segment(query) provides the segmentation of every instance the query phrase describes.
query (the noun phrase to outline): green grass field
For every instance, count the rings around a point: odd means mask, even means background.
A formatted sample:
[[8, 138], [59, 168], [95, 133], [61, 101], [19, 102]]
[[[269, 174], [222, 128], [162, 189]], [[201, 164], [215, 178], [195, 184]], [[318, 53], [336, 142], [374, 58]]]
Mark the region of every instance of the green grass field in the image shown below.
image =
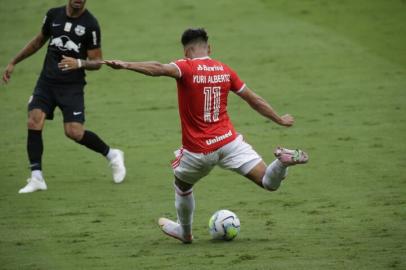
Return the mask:
[[[26, 105], [40, 71], [45, 49], [18, 65], [9, 85], [0, 88], [0, 269], [178, 269], [406, 269], [406, 0], [380, 0], [338, 1], [316, 0], [297, 1], [269, 0], [175, 1], [151, 0], [89, 1], [87, 6], [98, 18], [102, 28], [104, 57], [128, 60], [154, 60], [168, 62], [183, 56], [178, 37], [189, 26], [203, 26], [208, 30], [214, 57], [231, 65], [252, 89], [265, 98], [281, 113], [290, 113], [296, 117], [296, 125], [289, 129], [279, 127], [261, 117], [236, 96], [230, 95], [229, 112], [235, 126], [268, 162], [273, 161], [272, 150], [275, 146], [301, 147], [309, 152], [312, 161], [306, 166], [292, 168], [289, 178], [276, 193], [268, 193], [233, 172], [216, 169], [195, 187], [196, 208], [194, 226], [195, 243], [183, 245], [162, 235], [156, 223], [160, 215], [175, 218], [174, 199], [170, 161], [180, 144], [180, 127], [178, 117], [175, 81], [167, 78], [149, 78], [130, 72], [113, 72], [105, 67], [99, 72], [88, 72], [86, 94], [86, 128], [96, 132], [111, 145], [125, 150], [128, 176], [122, 185], [113, 184], [107, 163], [102, 157], [64, 138], [61, 113], [57, 113], [54, 121], [47, 122], [44, 132], [45, 152], [42, 163], [49, 191], [25, 195], [16, 194], [29, 175], [26, 153]], [[43, 16], [48, 8], [66, 3], [62, 0], [8, 1], [0, 0], [0, 65], [3, 69], [9, 60], [39, 31]], [[234, 242], [211, 242], [206, 225], [212, 213], [223, 208], [236, 211], [242, 223], [240, 235]]]

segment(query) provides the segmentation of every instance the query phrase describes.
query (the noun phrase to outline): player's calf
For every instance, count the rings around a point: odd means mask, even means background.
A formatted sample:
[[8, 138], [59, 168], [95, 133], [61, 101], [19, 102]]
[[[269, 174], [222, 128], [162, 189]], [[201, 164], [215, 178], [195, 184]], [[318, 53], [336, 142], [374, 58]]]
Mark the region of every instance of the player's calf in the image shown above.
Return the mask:
[[261, 183], [263, 188], [269, 191], [275, 191], [280, 187], [281, 181], [283, 181], [286, 177], [288, 172], [288, 168], [284, 165], [283, 166], [282, 162], [277, 159], [276, 159], [267, 167]]

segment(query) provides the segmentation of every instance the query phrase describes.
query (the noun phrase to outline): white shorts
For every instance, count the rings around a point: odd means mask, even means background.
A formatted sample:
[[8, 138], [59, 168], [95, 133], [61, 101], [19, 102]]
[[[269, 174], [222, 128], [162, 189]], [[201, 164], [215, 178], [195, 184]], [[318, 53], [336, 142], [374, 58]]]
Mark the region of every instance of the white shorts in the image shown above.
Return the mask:
[[182, 148], [174, 152], [176, 157], [172, 164], [174, 175], [179, 179], [190, 184], [195, 184], [200, 179], [205, 176], [217, 165], [223, 168], [235, 171], [242, 175], [246, 175], [258, 164], [263, 160], [252, 147], [252, 146], [245, 142], [242, 135], [238, 135], [236, 139], [215, 151], [208, 154], [198, 153], [194, 153]]

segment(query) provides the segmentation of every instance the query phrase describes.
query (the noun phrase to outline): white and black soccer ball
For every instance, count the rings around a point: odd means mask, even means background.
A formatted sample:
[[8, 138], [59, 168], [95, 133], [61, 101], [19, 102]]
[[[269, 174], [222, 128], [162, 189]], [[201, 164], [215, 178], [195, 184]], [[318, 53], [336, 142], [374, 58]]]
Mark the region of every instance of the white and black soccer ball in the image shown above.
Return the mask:
[[236, 214], [231, 211], [227, 210], [219, 210], [213, 214], [209, 221], [209, 231], [212, 238], [218, 240], [224, 240], [229, 241], [234, 239], [238, 234], [240, 230], [240, 221]]

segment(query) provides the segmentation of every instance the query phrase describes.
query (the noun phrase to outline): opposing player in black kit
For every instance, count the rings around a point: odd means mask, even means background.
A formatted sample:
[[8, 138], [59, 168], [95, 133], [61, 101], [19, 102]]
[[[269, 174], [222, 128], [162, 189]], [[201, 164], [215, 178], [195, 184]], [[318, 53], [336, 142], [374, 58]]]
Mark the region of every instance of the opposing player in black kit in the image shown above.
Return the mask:
[[66, 6], [53, 8], [48, 11], [44, 20], [41, 32], [34, 37], [9, 63], [3, 75], [3, 82], [8, 82], [16, 64], [35, 53], [49, 40], [47, 52], [42, 71], [28, 105], [28, 130], [27, 149], [31, 170], [31, 175], [26, 186], [18, 191], [21, 193], [27, 193], [39, 190], [46, 190], [47, 186], [43, 177], [41, 163], [43, 150], [42, 131], [46, 119], [53, 119], [53, 114], [55, 107], [59, 107], [63, 114], [65, 135], [71, 139], [105, 156], [110, 162], [113, 172], [113, 179], [115, 183], [123, 182], [126, 172], [123, 151], [116, 149], [111, 149], [101, 138], [91, 131], [85, 130], [84, 125], [85, 118], [84, 103], [85, 70], [98, 70], [101, 66], [102, 55], [100, 39], [100, 30], [97, 20], [85, 7], [86, 0], [69, 0]]

